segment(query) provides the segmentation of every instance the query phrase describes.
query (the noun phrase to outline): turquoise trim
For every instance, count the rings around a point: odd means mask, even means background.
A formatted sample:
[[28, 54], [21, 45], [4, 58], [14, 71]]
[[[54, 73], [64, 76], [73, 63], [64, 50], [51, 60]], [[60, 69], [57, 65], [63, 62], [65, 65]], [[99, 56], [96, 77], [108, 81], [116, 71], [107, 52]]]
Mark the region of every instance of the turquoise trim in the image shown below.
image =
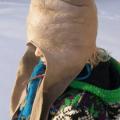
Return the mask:
[[81, 81], [75, 80], [70, 84], [70, 88], [71, 87], [75, 89], [84, 90], [96, 95], [96, 96], [100, 97], [103, 101], [108, 102], [113, 102], [111, 103], [120, 102], [120, 88], [113, 90], [106, 90], [95, 86], [88, 83], [87, 83]]
[[90, 64], [86, 64], [82, 71], [81, 72], [77, 77], [78, 80], [85, 80], [90, 77], [90, 76], [92, 72], [92, 68]]
[[46, 67], [42, 61], [40, 60], [36, 66], [34, 68], [32, 72], [31, 76], [29, 80], [29, 82], [26, 89], [27, 93], [26, 97], [25, 98], [25, 102], [20, 106], [18, 116], [18, 120], [29, 120], [30, 115], [32, 110], [33, 103], [35, 98], [37, 89], [39, 85], [41, 82], [42, 78], [37, 78], [33, 80], [33, 79], [35, 76], [44, 74]]

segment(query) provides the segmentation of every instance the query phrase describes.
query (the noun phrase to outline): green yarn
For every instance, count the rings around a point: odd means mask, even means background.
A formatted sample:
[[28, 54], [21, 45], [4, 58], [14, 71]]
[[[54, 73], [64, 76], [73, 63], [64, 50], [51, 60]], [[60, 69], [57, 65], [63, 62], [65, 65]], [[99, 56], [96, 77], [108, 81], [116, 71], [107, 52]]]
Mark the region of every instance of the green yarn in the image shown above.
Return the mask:
[[71, 100], [67, 98], [65, 100], [65, 106], [70, 106], [71, 102]]
[[91, 112], [92, 116], [94, 116], [96, 119], [98, 117], [99, 113], [95, 108], [94, 104], [93, 104], [89, 107], [91, 108], [88, 108], [90, 114]]
[[72, 100], [71, 104], [72, 106], [76, 106], [78, 102], [79, 101], [81, 96], [80, 95], [76, 95], [74, 99]]
[[75, 99], [65, 98], [65, 102], [64, 105], [62, 105], [61, 109], [63, 110], [65, 107], [70, 106], [77, 106], [77, 104], [81, 96], [79, 95], [75, 95], [77, 96], [73, 96], [74, 98]]
[[104, 101], [106, 102], [110, 102], [114, 103], [120, 101], [120, 88], [113, 90], [106, 90], [95, 86], [88, 83], [83, 82], [81, 81], [75, 80], [70, 84], [70, 88], [71, 87], [75, 89], [84, 90], [94, 94], [99, 97]]

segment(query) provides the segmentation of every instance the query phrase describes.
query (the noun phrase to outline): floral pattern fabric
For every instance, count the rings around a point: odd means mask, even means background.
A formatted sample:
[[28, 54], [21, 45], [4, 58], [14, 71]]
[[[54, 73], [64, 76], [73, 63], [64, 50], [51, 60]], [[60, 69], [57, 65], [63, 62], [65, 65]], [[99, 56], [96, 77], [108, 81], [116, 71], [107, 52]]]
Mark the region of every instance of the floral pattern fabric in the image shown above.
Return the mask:
[[114, 103], [109, 104], [104, 102], [98, 97], [90, 93], [84, 91], [80, 91], [72, 89], [72, 90], [69, 89], [60, 97], [59, 98], [54, 104], [51, 108], [50, 111], [49, 116], [49, 120], [119, 120], [120, 110], [120, 103], [112, 104]]

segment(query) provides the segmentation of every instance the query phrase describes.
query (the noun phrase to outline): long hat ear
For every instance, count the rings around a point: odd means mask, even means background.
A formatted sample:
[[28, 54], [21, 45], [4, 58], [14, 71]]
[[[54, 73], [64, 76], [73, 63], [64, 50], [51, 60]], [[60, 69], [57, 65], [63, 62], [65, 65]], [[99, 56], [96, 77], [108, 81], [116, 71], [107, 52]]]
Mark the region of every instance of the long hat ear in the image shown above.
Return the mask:
[[25, 89], [27, 84], [33, 68], [37, 62], [38, 60], [37, 56], [36, 58], [34, 52], [35, 51], [35, 47], [31, 45], [29, 45], [26, 49], [25, 53], [24, 54], [19, 63], [16, 77], [16, 81], [14, 87], [11, 99], [10, 112], [11, 116], [12, 116], [14, 111], [15, 111], [16, 108], [19, 103], [23, 90]]

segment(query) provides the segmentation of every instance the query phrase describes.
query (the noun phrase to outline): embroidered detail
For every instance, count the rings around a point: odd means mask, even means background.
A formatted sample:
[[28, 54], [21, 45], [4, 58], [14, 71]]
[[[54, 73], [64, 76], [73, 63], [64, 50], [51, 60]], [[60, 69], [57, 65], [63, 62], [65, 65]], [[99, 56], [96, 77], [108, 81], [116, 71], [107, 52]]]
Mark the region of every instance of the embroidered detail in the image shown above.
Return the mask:
[[119, 120], [120, 118], [120, 101], [119, 103], [111, 104], [113, 103], [106, 104], [106, 108], [108, 112], [108, 119], [113, 120]]
[[[101, 120], [105, 120], [106, 116], [105, 118], [105, 112], [106, 114], [105, 109], [103, 103], [97, 96], [93, 96], [93, 95], [89, 93], [85, 93], [84, 91], [79, 91], [78, 90], [79, 94], [74, 94], [74, 97], [71, 98], [74, 99], [76, 95], [77, 96], [80, 95], [80, 99], [78, 100], [77, 101], [77, 105], [73, 106], [75, 105], [69, 105], [68, 103], [68, 106], [64, 106], [64, 108], [61, 107], [63, 105], [65, 105], [65, 99], [64, 102], [57, 108], [56, 106], [56, 104], [55, 104], [51, 107], [56, 108], [58, 109], [55, 110], [58, 111], [53, 114], [52, 115], [50, 110], [50, 120], [95, 120], [99, 118]], [[59, 101], [56, 101], [56, 103], [59, 103]], [[67, 99], [69, 98], [70, 100], [70, 97], [67, 97]], [[64, 97], [66, 98], [65, 95]]]
[[60, 109], [62, 109], [62, 110], [67, 106], [72, 106], [77, 107], [79, 101], [81, 97], [80, 95], [76, 95], [75, 97], [73, 96], [68, 97], [70, 98], [65, 98], [64, 106], [63, 104]]
[[51, 120], [95, 120], [93, 118], [86, 109], [82, 110], [83, 109], [77, 109], [72, 106], [68, 106], [63, 109], [65, 110], [62, 110], [58, 111], [54, 118]]

